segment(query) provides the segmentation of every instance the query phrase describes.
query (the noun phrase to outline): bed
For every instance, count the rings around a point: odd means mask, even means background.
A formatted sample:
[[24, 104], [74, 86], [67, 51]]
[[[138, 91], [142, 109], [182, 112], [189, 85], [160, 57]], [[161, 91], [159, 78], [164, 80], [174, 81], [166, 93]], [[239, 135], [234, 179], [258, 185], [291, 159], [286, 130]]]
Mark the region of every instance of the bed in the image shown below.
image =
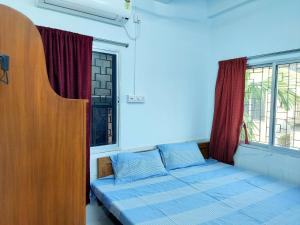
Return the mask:
[[294, 184], [284, 182], [253, 172], [236, 168], [236, 167], [218, 162], [214, 160], [207, 160], [205, 164], [191, 167], [178, 169], [170, 171], [169, 175], [145, 179], [125, 184], [121, 184], [115, 185], [113, 176], [109, 176], [98, 179], [92, 183], [92, 189], [97, 198], [102, 202], [106, 209], [110, 212], [124, 225], [196, 225], [200, 224], [211, 225], [255, 225], [259, 224], [280, 225], [300, 225], [300, 187]]

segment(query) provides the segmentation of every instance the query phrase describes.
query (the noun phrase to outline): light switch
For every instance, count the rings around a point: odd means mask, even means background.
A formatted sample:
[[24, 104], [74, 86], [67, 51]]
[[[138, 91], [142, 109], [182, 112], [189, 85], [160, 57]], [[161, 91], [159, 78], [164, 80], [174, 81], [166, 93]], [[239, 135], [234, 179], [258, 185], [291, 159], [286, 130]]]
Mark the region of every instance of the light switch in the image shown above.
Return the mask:
[[144, 103], [145, 101], [145, 97], [143, 96], [132, 95], [128, 95], [127, 98], [127, 102], [130, 103]]

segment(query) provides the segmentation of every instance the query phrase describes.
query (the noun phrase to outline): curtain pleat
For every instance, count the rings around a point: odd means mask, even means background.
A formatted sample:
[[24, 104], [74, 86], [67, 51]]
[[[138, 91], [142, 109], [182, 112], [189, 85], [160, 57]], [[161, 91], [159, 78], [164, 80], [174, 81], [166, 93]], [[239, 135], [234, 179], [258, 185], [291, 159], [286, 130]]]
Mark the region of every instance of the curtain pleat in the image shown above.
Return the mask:
[[233, 157], [239, 143], [239, 139], [242, 125], [243, 123], [244, 103], [245, 81], [245, 77], [247, 62], [247, 58], [239, 58], [220, 62], [219, 63], [219, 68], [215, 91], [215, 105], [213, 122], [210, 140], [210, 156], [215, 159], [224, 163], [233, 164]]

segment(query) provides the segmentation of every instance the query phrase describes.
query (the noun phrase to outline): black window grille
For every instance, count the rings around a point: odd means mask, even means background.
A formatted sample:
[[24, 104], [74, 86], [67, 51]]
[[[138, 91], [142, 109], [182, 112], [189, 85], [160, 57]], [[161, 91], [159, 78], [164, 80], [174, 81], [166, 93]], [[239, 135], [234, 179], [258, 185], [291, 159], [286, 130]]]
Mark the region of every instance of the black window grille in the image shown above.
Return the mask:
[[105, 145], [116, 144], [116, 138], [117, 130], [116, 132], [117, 110], [117, 85], [116, 77], [117, 71], [116, 62], [117, 58], [116, 55], [112, 54], [97, 52], [92, 52], [92, 99], [91, 122], [91, 146], [98, 146]]

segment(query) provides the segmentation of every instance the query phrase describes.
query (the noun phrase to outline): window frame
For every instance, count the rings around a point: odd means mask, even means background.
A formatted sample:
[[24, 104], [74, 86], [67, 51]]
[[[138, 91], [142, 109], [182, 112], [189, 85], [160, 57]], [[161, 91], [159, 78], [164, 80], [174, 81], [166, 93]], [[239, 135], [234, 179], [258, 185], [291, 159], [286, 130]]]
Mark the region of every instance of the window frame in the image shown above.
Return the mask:
[[269, 149], [269, 150], [274, 151], [286, 152], [287, 153], [294, 152], [299, 153], [300, 148], [291, 148], [273, 145], [275, 144], [275, 123], [276, 117], [275, 119], [276, 111], [276, 102], [277, 98], [278, 82], [277, 83], [278, 75], [277, 71], [278, 69], [278, 65], [284, 64], [299, 63], [300, 63], [300, 56], [295, 56], [297, 57], [292, 57], [284, 59], [281, 58], [277, 59], [273, 59], [267, 60], [260, 62], [256, 62], [251, 63], [251, 62], [247, 64], [247, 69], [266, 66], [272, 66], [272, 70], [271, 99], [270, 116], [269, 127], [269, 139], [268, 144], [265, 144], [257, 142], [253, 142], [249, 141], [249, 144], [252, 145]]
[[120, 78], [120, 65], [121, 54], [119, 50], [115, 50], [104, 48], [93, 46], [92, 52], [96, 52], [101, 53], [112, 54], [116, 56], [116, 78], [115, 76], [116, 82], [116, 117], [115, 121], [116, 133], [116, 142], [115, 144], [111, 144], [96, 146], [91, 146], [90, 149], [91, 154], [96, 154], [106, 152], [115, 151], [119, 149], [120, 131]]

